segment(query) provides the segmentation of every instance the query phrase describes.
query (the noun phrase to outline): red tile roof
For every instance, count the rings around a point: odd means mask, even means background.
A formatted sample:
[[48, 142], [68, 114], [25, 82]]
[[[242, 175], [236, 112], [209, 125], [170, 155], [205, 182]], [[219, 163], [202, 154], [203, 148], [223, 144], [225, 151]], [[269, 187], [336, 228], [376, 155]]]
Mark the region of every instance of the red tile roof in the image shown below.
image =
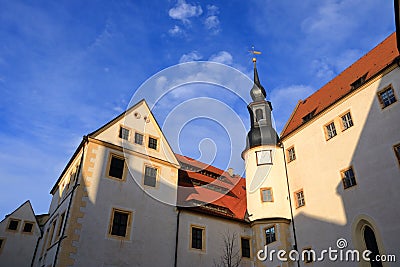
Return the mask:
[[321, 112], [349, 93], [350, 93], [352, 89], [351, 85], [358, 79], [364, 77], [366, 81], [376, 75], [386, 67], [394, 62], [399, 55], [396, 44], [396, 33], [393, 33], [381, 43], [325, 85], [305, 100], [299, 102], [286, 125], [281, 134], [281, 139], [293, 132], [303, 124], [303, 117], [310, 113], [314, 113], [313, 116], [314, 117]]
[[198, 161], [188, 157], [176, 154], [176, 156], [182, 167], [179, 171], [178, 206], [185, 207], [210, 214], [238, 220], [244, 220], [247, 208], [246, 197], [245, 179], [237, 175], [231, 176], [229, 173], [215, 167]]

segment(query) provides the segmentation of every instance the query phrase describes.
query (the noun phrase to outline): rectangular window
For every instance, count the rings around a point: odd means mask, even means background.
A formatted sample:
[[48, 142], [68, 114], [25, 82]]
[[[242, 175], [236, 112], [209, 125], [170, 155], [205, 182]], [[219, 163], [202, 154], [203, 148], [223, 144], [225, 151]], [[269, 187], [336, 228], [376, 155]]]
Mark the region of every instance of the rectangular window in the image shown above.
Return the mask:
[[294, 161], [296, 158], [294, 147], [290, 147], [287, 151], [288, 158], [288, 162]]
[[353, 126], [353, 123], [352, 118], [350, 112], [347, 113], [341, 117], [342, 120], [343, 130], [345, 130]]
[[379, 102], [380, 102], [382, 108], [386, 108], [388, 106], [396, 102], [397, 100], [394, 94], [393, 88], [390, 86], [386, 88], [379, 92], [378, 93]]
[[149, 148], [157, 150], [157, 141], [159, 141], [155, 138], [149, 137], [148, 144], [148, 146]]
[[0, 255], [4, 247], [6, 239], [4, 238], [0, 238]]
[[135, 135], [135, 139], [134, 141], [136, 144], [143, 145], [143, 140], [144, 138], [143, 134], [137, 133], [136, 131]]
[[48, 249], [51, 246], [54, 233], [57, 221], [58, 220], [54, 220], [52, 224], [49, 236], [47, 247]]
[[396, 156], [399, 163], [400, 165], [400, 144], [398, 144], [393, 147], [394, 148], [394, 152]]
[[111, 177], [119, 179], [123, 179], [124, 169], [124, 159], [120, 157], [114, 156], [116, 155], [111, 155], [111, 157], [108, 174]]
[[303, 248], [302, 254], [302, 258], [303, 258], [305, 263], [310, 263], [315, 261], [315, 257], [316, 257], [315, 251], [310, 248], [305, 248], [304, 250]]
[[31, 233], [33, 229], [33, 223], [29, 222], [25, 222], [23, 228], [23, 232], [26, 233]]
[[332, 122], [325, 126], [326, 128], [327, 138], [328, 140], [332, 138], [337, 135], [337, 134], [334, 122]]
[[15, 231], [19, 230], [18, 229], [20, 220], [12, 219], [10, 219], [8, 226], [8, 230]]
[[191, 240], [191, 248], [198, 249], [203, 249], [203, 233], [204, 229], [195, 227], [192, 227]]
[[112, 220], [111, 226], [110, 229], [110, 235], [119, 237], [123, 237], [125, 238], [129, 237], [130, 222], [131, 212], [113, 209]]
[[120, 126], [119, 137], [125, 140], [129, 140], [129, 131], [130, 133], [129, 129], [123, 128], [125, 127]]
[[152, 187], [156, 187], [157, 175], [157, 169], [152, 167], [146, 166], [145, 169], [144, 181], [144, 185], [150, 186]]
[[300, 191], [295, 192], [296, 203], [296, 207], [298, 208], [303, 206], [305, 205], [305, 201], [304, 194], [303, 190], [298, 190]]
[[62, 214], [61, 214], [59, 223], [56, 235], [58, 237], [60, 236], [62, 228], [64, 221], [65, 216], [65, 212]]
[[350, 167], [349, 169], [342, 171], [342, 180], [344, 188], [345, 189], [356, 185], [356, 181], [353, 169]]
[[273, 202], [273, 199], [272, 188], [262, 188], [260, 189], [261, 191], [261, 198], [262, 202]]
[[268, 228], [265, 230], [266, 238], [266, 243], [267, 245], [275, 241], [276, 241], [275, 232], [275, 226]]
[[242, 257], [250, 258], [250, 240], [247, 238], [243, 238], [242, 236], [241, 241]]

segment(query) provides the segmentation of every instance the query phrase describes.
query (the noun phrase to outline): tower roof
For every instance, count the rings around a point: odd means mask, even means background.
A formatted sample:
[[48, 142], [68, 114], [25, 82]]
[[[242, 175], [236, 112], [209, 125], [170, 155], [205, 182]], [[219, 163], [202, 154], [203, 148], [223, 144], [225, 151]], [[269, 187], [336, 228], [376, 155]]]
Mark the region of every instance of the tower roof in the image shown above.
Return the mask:
[[250, 94], [253, 101], [260, 101], [265, 100], [266, 96], [266, 92], [264, 88], [261, 84], [259, 78], [257, 69], [256, 64], [256, 58], [253, 58], [254, 66], [254, 77], [253, 79], [254, 83], [252, 89], [250, 90]]

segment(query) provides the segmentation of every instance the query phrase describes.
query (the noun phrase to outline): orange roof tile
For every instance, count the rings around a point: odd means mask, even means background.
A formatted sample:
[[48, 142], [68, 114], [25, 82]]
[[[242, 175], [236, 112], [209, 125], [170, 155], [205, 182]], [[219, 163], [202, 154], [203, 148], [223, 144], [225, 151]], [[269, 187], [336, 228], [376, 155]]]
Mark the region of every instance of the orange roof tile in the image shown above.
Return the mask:
[[308, 122], [303, 122], [303, 118], [313, 111], [313, 117], [314, 117], [327, 108], [352, 91], [351, 85], [358, 79], [364, 76], [365, 80], [366, 81], [376, 75], [386, 67], [394, 62], [399, 56], [396, 44], [396, 33], [393, 33], [382, 42], [361, 58], [313, 94], [303, 101], [300, 101], [283, 130], [281, 134], [281, 139], [293, 132], [303, 124]]
[[[230, 177], [229, 173], [215, 167], [178, 154], [176, 154], [177, 159], [182, 163], [192, 166], [199, 169], [199, 171], [194, 171], [182, 169], [179, 170], [179, 178], [178, 203], [184, 206], [192, 201], [199, 203], [206, 203], [211, 206], [204, 205], [195, 207], [191, 206], [190, 209], [196, 209], [196, 210], [221, 216], [240, 220], [244, 220], [247, 208], [246, 196], [245, 179], [236, 175]], [[201, 173], [201, 171], [207, 171], [225, 177], [225, 182]], [[204, 182], [204, 186], [193, 185], [189, 185], [184, 181], [186, 179]], [[228, 190], [226, 193], [219, 192], [209, 187], [211, 185]], [[225, 213], [216, 211], [219, 207], [227, 211]]]

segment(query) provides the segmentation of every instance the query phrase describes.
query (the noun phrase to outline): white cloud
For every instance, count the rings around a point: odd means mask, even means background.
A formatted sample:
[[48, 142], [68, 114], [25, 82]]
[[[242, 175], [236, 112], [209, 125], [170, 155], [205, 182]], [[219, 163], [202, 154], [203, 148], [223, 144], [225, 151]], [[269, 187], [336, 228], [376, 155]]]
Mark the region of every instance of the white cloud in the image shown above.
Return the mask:
[[169, 29], [168, 33], [172, 36], [175, 36], [182, 35], [184, 32], [182, 28], [176, 25], [173, 28]]
[[207, 30], [210, 30], [212, 34], [216, 34], [220, 32], [220, 23], [219, 19], [217, 15], [219, 14], [219, 9], [217, 6], [213, 5], [207, 5], [207, 17], [204, 22], [204, 24]]
[[335, 76], [335, 68], [333, 64], [332, 66], [332, 63], [326, 59], [316, 59], [312, 61], [311, 66], [312, 69], [316, 77], [321, 79], [327, 81], [331, 79]]
[[228, 65], [231, 65], [233, 62], [233, 58], [231, 54], [229, 52], [225, 51], [221, 51], [216, 54], [212, 55], [209, 60], [212, 61]]
[[189, 24], [190, 22], [189, 18], [193, 17], [197, 17], [201, 15], [203, 11], [200, 5], [194, 5], [186, 3], [184, 0], [179, 0], [175, 7], [170, 9], [169, 12], [169, 16], [174, 19], [179, 20], [186, 24]]
[[183, 54], [180, 59], [179, 62], [180, 63], [188, 62], [193, 61], [199, 60], [203, 58], [201, 54], [200, 55], [197, 51], [193, 51], [187, 54]]
[[205, 19], [204, 24], [206, 28], [206, 29], [210, 30], [213, 34], [216, 34], [220, 32], [220, 22], [217, 16], [213, 15], [214, 16], [210, 16]]

